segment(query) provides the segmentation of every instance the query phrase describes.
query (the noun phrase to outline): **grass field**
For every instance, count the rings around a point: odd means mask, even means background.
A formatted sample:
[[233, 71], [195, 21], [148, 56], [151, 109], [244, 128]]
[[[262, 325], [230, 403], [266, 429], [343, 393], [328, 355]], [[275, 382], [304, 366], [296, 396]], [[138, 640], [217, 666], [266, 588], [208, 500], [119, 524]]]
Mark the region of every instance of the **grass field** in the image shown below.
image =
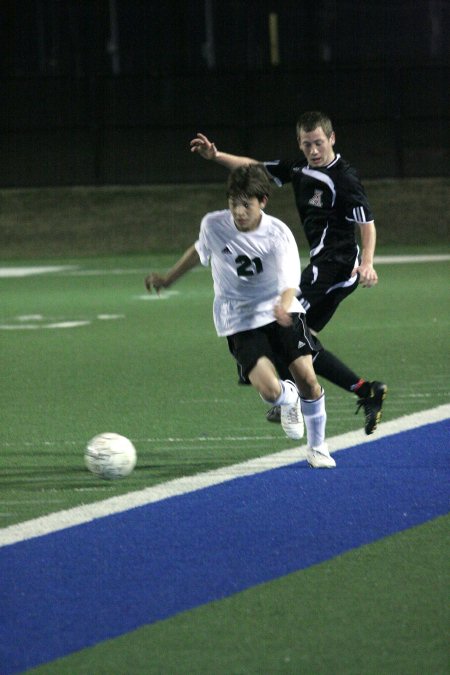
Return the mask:
[[[125, 254], [139, 254], [150, 252], [179, 254], [197, 237], [200, 220], [205, 212], [225, 207], [225, 189], [223, 184], [201, 185], [158, 185], [127, 187], [90, 187], [0, 190], [0, 247], [2, 259], [12, 259]], [[376, 218], [379, 247], [405, 252], [419, 246], [432, 252], [442, 252], [443, 246], [448, 247], [450, 231], [450, 178], [435, 178], [431, 179], [370, 180], [364, 183]], [[268, 211], [286, 222], [296, 235], [301, 251], [306, 251], [305, 243], [300, 227], [291, 189], [288, 185], [283, 189], [273, 188]]]
[[[73, 258], [66, 255], [60, 258], [12, 259], [2, 267], [0, 333], [2, 348], [0, 401], [2, 413], [1, 527], [5, 528], [52, 513], [295, 447], [278, 426], [265, 422], [265, 406], [251, 388], [237, 386], [234, 366], [223, 341], [215, 337], [211, 314], [212, 288], [209, 270], [197, 269], [159, 298], [147, 296], [142, 282], [146, 271], [166, 269], [174, 260], [174, 255]], [[445, 638], [449, 620], [444, 601], [448, 552], [444, 533], [449, 520], [434, 518], [421, 525], [387, 536], [314, 565], [149, 625], [42, 666], [35, 672], [64, 674], [111, 673], [197, 674], [204, 673], [445, 673], [449, 664]], [[390, 387], [383, 422], [448, 403], [448, 321], [447, 303], [448, 261], [379, 263], [380, 285], [372, 290], [359, 289], [340, 309], [334, 321], [322, 334], [323, 342], [367, 378], [385, 380]], [[120, 432], [134, 441], [140, 458], [135, 472], [124, 481], [104, 482], [85, 471], [82, 452], [88, 438], [105, 430]], [[328, 437], [359, 430], [364, 445], [363, 416], [354, 416], [354, 398], [324, 381], [327, 399]], [[321, 533], [312, 533], [308, 544], [313, 548]], [[38, 272], [39, 266], [55, 266], [55, 270]], [[412, 465], [403, 467], [410, 478]], [[334, 510], [332, 498], [325, 508]]]
[[[140, 469], [124, 484], [100, 484], [92, 498], [231, 463], [287, 446], [279, 428], [264, 421], [265, 407], [250, 388], [236, 386], [236, 373], [224, 342], [216, 338], [211, 317], [212, 290], [209, 270], [198, 268], [161, 298], [147, 295], [142, 282], [146, 269], [163, 269], [169, 258], [145, 259], [133, 258], [74, 261], [59, 272], [1, 279], [6, 299], [0, 326], [3, 347], [2, 380], [9, 383], [1, 392], [6, 480], [2, 494], [13, 499], [18, 488], [22, 491], [18, 505], [2, 518], [4, 525], [54, 509], [54, 503], [81, 503], [87, 498], [83, 489], [92, 485], [92, 478], [83, 471], [79, 454], [86, 440], [101, 431], [114, 430], [136, 440], [140, 453]], [[387, 420], [448, 401], [448, 373], [446, 368], [448, 321], [441, 285], [449, 263], [382, 265], [379, 289], [359, 290], [339, 309], [339, 318], [322, 332], [323, 343], [357, 368], [363, 376], [388, 382], [390, 390]], [[362, 427], [363, 417], [354, 415], [354, 399], [326, 382], [329, 436]], [[81, 322], [73, 327], [51, 327], [68, 322]], [[28, 506], [23, 490], [30, 490], [33, 497]], [[51, 505], [44, 488], [53, 486]], [[238, 442], [239, 437], [250, 437], [245, 444]], [[57, 474], [58, 486], [52, 485]]]

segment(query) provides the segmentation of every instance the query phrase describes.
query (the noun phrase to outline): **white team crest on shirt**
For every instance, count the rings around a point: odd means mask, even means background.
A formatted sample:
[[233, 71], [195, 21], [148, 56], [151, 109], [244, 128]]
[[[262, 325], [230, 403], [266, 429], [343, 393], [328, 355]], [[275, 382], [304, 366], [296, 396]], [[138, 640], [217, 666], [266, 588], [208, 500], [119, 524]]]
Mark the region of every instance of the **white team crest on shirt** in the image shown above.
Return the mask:
[[323, 195], [323, 191], [315, 188], [313, 197], [309, 200], [308, 204], [318, 207], [323, 207], [322, 197]]
[[301, 340], [299, 340], [298, 345], [298, 347], [296, 348], [300, 349], [305, 346], [306, 343]]

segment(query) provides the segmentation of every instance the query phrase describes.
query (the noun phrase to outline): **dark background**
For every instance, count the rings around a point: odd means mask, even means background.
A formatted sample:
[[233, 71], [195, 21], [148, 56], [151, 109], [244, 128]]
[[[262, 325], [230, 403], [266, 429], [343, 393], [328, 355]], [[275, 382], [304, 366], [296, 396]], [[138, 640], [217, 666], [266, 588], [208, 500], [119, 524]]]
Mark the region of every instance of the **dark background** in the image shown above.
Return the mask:
[[[450, 156], [450, 0], [186, 0], [2, 0], [0, 7], [0, 153], [0, 186], [26, 186], [132, 184], [223, 181], [223, 170], [190, 155], [189, 140], [200, 130], [208, 134], [221, 149], [266, 160], [296, 154], [295, 121], [305, 109], [323, 109], [334, 119], [338, 150], [367, 177], [408, 177], [447, 176]], [[269, 17], [275, 14], [278, 22], [278, 55], [271, 51]]]

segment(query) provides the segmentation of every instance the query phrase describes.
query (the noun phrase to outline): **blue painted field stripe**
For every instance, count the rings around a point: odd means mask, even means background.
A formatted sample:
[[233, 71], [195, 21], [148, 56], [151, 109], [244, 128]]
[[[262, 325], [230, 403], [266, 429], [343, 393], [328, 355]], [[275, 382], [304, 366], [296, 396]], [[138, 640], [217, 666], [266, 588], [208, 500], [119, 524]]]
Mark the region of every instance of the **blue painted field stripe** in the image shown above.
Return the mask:
[[323, 561], [360, 546], [448, 513], [448, 458], [445, 453], [450, 427], [448, 420], [340, 451], [337, 470], [314, 472], [301, 463], [234, 480], [19, 543], [0, 549], [1, 590], [0, 661], [2, 675], [18, 672], [161, 619]]

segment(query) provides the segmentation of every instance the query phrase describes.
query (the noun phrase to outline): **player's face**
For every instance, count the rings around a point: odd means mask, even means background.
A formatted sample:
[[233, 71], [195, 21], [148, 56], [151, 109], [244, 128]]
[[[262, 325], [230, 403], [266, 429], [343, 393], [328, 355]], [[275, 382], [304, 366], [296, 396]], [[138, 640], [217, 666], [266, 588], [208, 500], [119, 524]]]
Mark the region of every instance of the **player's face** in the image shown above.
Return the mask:
[[266, 200], [260, 201], [255, 197], [248, 198], [244, 197], [229, 197], [228, 202], [229, 208], [231, 212], [237, 229], [240, 231], [246, 232], [254, 230], [258, 227], [261, 219], [261, 209], [266, 205]]
[[314, 130], [309, 132], [305, 131], [301, 128], [300, 133], [298, 137], [298, 141], [300, 149], [304, 154], [310, 167], [322, 167], [328, 165], [336, 157], [333, 148], [335, 140], [334, 131], [328, 139], [322, 127], [318, 127]]

